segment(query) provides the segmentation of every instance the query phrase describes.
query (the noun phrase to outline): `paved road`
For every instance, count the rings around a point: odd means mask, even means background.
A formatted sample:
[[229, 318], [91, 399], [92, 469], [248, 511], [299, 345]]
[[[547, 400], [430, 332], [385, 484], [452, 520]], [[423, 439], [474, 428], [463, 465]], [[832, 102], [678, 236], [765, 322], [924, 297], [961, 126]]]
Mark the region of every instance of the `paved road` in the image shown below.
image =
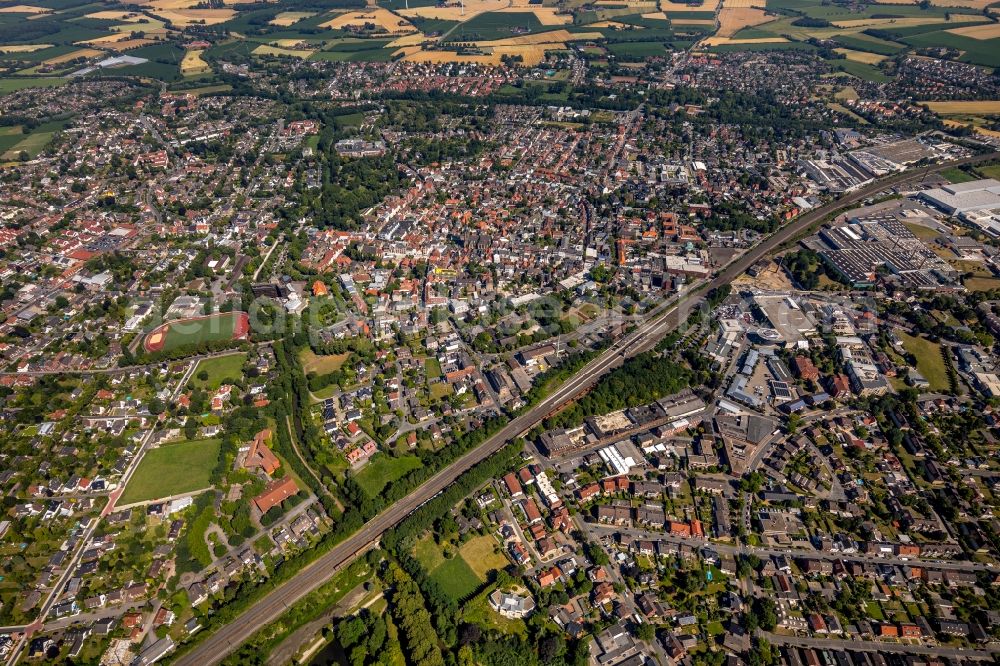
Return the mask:
[[[72, 369], [24, 371], [0, 371], [0, 376], [24, 376], [35, 377], [49, 375], [81, 375], [114, 374], [126, 373], [134, 370], [159, 367], [164, 364], [172, 365], [177, 362], [165, 360], [153, 363], [104, 368]], [[185, 357], [184, 361], [197, 361], [243, 353], [241, 349], [231, 349], [222, 351]], [[260, 345], [270, 344], [270, 341], [263, 341], [255, 344]]]
[[756, 634], [773, 644], [806, 648], [906, 654], [916, 654], [955, 658], [992, 661], [1000, 651], [1000, 646], [991, 645], [973, 649], [966, 649], [943, 646], [918, 645], [914, 644], [836, 639], [822, 639], [780, 635], [759, 630]]
[[[707, 289], [694, 289], [655, 308], [646, 322], [615, 343], [532, 409], [513, 419], [498, 433], [439, 472], [410, 494], [371, 520], [357, 532], [312, 563], [230, 623], [224, 626], [175, 662], [180, 666], [203, 666], [221, 661], [260, 628], [278, 619], [285, 609], [324, 583], [337, 571], [421, 505], [449, 486], [463, 473], [533, 427], [553, 411], [596, 383], [604, 374], [617, 367], [628, 357], [652, 348], [660, 339], [683, 323]], [[896, 174], [801, 216], [731, 263], [703, 287], [714, 288], [726, 285], [760, 259], [818, 222], [884, 190], [947, 168], [998, 159], [1000, 152], [953, 161], [932, 167]]]
[[618, 533], [636, 539], [667, 542], [686, 545], [695, 548], [707, 547], [719, 553], [738, 555], [754, 554], [761, 558], [782, 555], [792, 558], [829, 561], [858, 562], [896, 566], [910, 566], [938, 570], [967, 571], [986, 571], [1000, 574], [1000, 568], [990, 566], [984, 563], [965, 561], [926, 559], [918, 557], [905, 559], [894, 556], [883, 557], [861, 553], [828, 553], [814, 550], [788, 549], [748, 546], [743, 544], [735, 545], [711, 541], [704, 539], [679, 537], [666, 533], [652, 530], [595, 523], [586, 523], [586, 531], [598, 538]]

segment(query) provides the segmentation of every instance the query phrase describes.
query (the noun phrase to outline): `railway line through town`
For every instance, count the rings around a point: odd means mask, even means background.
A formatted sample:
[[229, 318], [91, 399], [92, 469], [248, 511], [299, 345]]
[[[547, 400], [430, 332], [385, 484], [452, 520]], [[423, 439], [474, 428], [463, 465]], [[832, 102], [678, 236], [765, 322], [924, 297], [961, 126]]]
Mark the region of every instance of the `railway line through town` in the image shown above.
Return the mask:
[[803, 214], [731, 262], [711, 279], [654, 308], [644, 322], [615, 342], [528, 411], [511, 419], [506, 426], [475, 449], [463, 455], [433, 476], [407, 496], [370, 520], [359, 530], [303, 569], [256, 604], [174, 661], [181, 666], [201, 666], [220, 662], [263, 626], [278, 619], [285, 609], [325, 583], [333, 575], [419, 507], [449, 486], [462, 474], [541, 422], [546, 416], [591, 387], [603, 376], [623, 363], [627, 358], [651, 349], [664, 337], [684, 324], [689, 314], [702, 304], [710, 290], [728, 285], [754, 263], [782, 248], [819, 224], [878, 194], [947, 169], [998, 160], [1000, 153], [993, 152], [891, 175]]

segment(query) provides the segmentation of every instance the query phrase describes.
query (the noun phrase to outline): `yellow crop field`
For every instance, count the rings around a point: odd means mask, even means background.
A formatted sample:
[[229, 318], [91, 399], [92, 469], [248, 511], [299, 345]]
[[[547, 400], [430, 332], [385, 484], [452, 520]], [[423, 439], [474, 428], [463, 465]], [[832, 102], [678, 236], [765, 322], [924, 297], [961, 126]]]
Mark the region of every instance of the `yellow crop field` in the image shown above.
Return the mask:
[[950, 33], [978, 40], [988, 40], [1000, 37], [1000, 23], [987, 24], [955, 28], [946, 31]]
[[492, 65], [496, 65], [500, 63], [500, 54], [496, 53], [485, 55], [473, 55], [459, 54], [455, 51], [438, 51], [440, 50], [428, 51], [421, 50], [405, 56], [405, 60], [414, 62], [437, 63], [474, 63]]
[[198, 0], [147, 0], [139, 4], [143, 6], [158, 10], [169, 10], [190, 9], [194, 7], [198, 4]]
[[385, 46], [388, 48], [399, 48], [417, 46], [427, 40], [431, 39], [420, 33], [415, 33], [413, 34], [405, 35], [397, 38], [390, 42]]
[[134, 39], [126, 39], [110, 44], [106, 47], [110, 50], [118, 52], [122, 52], [156, 43], [157, 40], [142, 38], [138, 38]]
[[716, 11], [719, 5], [719, 0], [706, 0], [700, 5], [694, 4], [678, 3], [667, 0], [660, 0], [659, 8], [663, 11], [671, 13], [684, 12], [712, 12]]
[[281, 12], [274, 17], [269, 23], [276, 26], [283, 27], [288, 27], [306, 18], [309, 18], [316, 15], [316, 12], [296, 11], [288, 11], [284, 12]]
[[948, 119], [944, 119], [943, 124], [952, 127], [970, 127], [975, 133], [992, 138], [1000, 138], [1000, 131], [992, 130], [972, 124]]
[[95, 12], [85, 15], [86, 18], [101, 20], [124, 21], [135, 21], [144, 16], [140, 13], [136, 12], [105, 10]]
[[0, 53], [6, 54], [19, 53], [29, 53], [54, 46], [51, 44], [21, 44], [19, 45], [0, 45]]
[[754, 7], [729, 7], [728, 0], [719, 13], [719, 28], [717, 35], [721, 37], [731, 37], [743, 28], [759, 25], [773, 21], [774, 17], [769, 15], [762, 9]]
[[535, 6], [525, 7], [513, 6], [499, 10], [499, 13], [523, 13], [528, 12], [533, 13], [541, 24], [545, 26], [567, 25], [572, 23], [572, 15], [557, 13], [558, 9], [554, 7], [547, 7]]
[[81, 44], [88, 44], [98, 46], [104, 46], [127, 40], [129, 38], [129, 34], [116, 32], [114, 33], [76, 43]]
[[561, 43], [571, 41], [582, 41], [602, 39], [603, 35], [599, 32], [581, 33], [572, 33], [563, 29], [548, 32], [531, 34], [495, 40], [474, 42], [477, 46], [486, 47], [519, 46], [552, 43]]
[[416, 28], [408, 21], [400, 16], [384, 9], [378, 8], [375, 9], [343, 13], [328, 21], [319, 25], [323, 28], [342, 29], [350, 26], [361, 27], [367, 24], [373, 24], [380, 27], [390, 34], [404, 34], [415, 32]]
[[655, 10], [658, 6], [656, 0], [598, 0], [595, 4], [602, 7], [625, 7], [640, 10]]
[[211, 67], [202, 57], [204, 49], [193, 49], [186, 52], [180, 65], [182, 75], [191, 76], [206, 73], [211, 71]]
[[52, 10], [42, 7], [27, 5], [14, 5], [0, 8], [0, 13], [11, 13], [34, 14], [42, 14], [51, 13]]
[[942, 115], [987, 115], [1000, 114], [1000, 100], [982, 100], [978, 101], [938, 101], [924, 102], [933, 112]]
[[404, 46], [397, 49], [393, 52], [392, 57], [394, 59], [400, 58], [405, 59], [409, 56], [422, 51], [424, 47], [417, 45], [412, 45], [408, 46]]
[[873, 65], [877, 64], [885, 60], [888, 56], [867, 52], [859, 51], [843, 48], [835, 48], [835, 52], [844, 55], [848, 60]]
[[677, 26], [693, 25], [704, 26], [709, 25], [707, 26], [715, 25], [715, 21], [712, 19], [694, 19], [674, 18], [670, 21]]
[[48, 65], [55, 65], [74, 60], [78, 58], [89, 58], [103, 54], [103, 52], [99, 50], [90, 48], [83, 48], [45, 60], [44, 63]]
[[314, 50], [294, 49], [290, 49], [267, 45], [262, 44], [253, 50], [251, 54], [258, 55], [291, 56], [306, 59], [310, 57], [314, 52]]
[[489, 11], [497, 11], [509, 7], [509, 0], [470, 0], [464, 3], [464, 11], [456, 0], [451, 0], [445, 7], [429, 6], [397, 10], [398, 14], [407, 17], [461, 21], [467, 20], [479, 14]]
[[660, 20], [669, 20], [666, 14], [662, 10], [657, 12], [653, 12], [647, 13], [642, 14], [641, 17], [645, 19]]
[[494, 50], [494, 54], [501, 57], [505, 55], [512, 56], [520, 56], [526, 66], [536, 66], [544, 60], [546, 51], [561, 50], [566, 49], [565, 44], [539, 44], [535, 45], [526, 45], [502, 47]]
[[783, 43], [789, 41], [783, 37], [763, 38], [741, 39], [733, 39], [726, 37], [713, 36], [702, 41], [701, 44], [705, 46], [715, 46], [731, 44], [731, 45], [750, 44]]
[[158, 9], [153, 11], [154, 14], [178, 27], [187, 27], [200, 24], [213, 25], [230, 20], [237, 13], [233, 9], [194, 9], [162, 10]]

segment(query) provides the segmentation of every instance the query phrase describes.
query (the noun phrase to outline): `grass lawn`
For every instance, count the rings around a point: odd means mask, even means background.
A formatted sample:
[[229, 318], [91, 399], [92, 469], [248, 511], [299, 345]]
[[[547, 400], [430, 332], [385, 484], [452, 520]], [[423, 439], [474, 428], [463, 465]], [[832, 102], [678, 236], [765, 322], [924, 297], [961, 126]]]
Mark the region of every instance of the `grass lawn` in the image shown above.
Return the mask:
[[866, 605], [866, 612], [869, 617], [877, 621], [884, 621], [885, 617], [880, 605], [874, 601], [869, 601]]
[[459, 552], [461, 556], [481, 580], [485, 580], [489, 571], [505, 567], [508, 563], [507, 559], [500, 551], [499, 546], [494, 538], [490, 536], [478, 536], [462, 545]]
[[425, 570], [429, 572], [434, 570], [445, 561], [440, 549], [429, 533], [414, 544], [413, 556], [418, 560]]
[[334, 383], [312, 393], [313, 397], [318, 401], [323, 401], [334, 396], [340, 389], [340, 385], [335, 383]]
[[384, 487], [390, 483], [402, 477], [410, 471], [422, 466], [421, 460], [416, 456], [391, 457], [383, 453], [377, 453], [371, 460], [356, 476], [356, 480], [371, 497], [377, 497]]
[[952, 183], [957, 184], [975, 180], [975, 177], [959, 168], [952, 167], [941, 172], [941, 175]]
[[932, 228], [921, 224], [911, 223], [904, 223], [907, 229], [916, 236], [919, 240], [933, 240], [941, 235], [939, 232]]
[[923, 338], [912, 336], [899, 330], [898, 335], [907, 351], [915, 356], [917, 360], [917, 370], [929, 381], [931, 391], [941, 391], [948, 390], [950, 386], [940, 345]]
[[429, 393], [432, 399], [439, 399], [451, 395], [452, 391], [451, 385], [445, 382], [436, 382], [438, 383], [431, 384], [429, 388]]
[[300, 359], [305, 373], [314, 372], [318, 375], [324, 375], [339, 370], [349, 358], [350, 354], [346, 353], [331, 355], [317, 355], [309, 349], [307, 349], [300, 353]]
[[981, 174], [983, 178], [993, 178], [1000, 179], [1000, 164], [992, 164], [975, 168]]
[[430, 577], [438, 583], [446, 594], [457, 601], [466, 597], [478, 588], [482, 581], [470, 567], [462, 557], [455, 557], [450, 560], [447, 560], [433, 571]]
[[221, 443], [220, 439], [210, 439], [163, 445], [146, 453], [118, 501], [119, 506], [137, 502], [146, 501], [208, 488], [210, 484], [211, 473], [218, 460]]
[[[242, 375], [242, 368], [246, 360], [246, 353], [239, 353], [229, 355], [204, 359], [200, 361], [192, 378], [193, 383], [200, 388], [208, 390], [216, 390], [225, 382], [238, 380]], [[204, 381], [198, 376], [203, 372], [208, 372], [208, 377]]]
[[428, 357], [425, 361], [425, 372], [428, 378], [442, 377], [442, 371], [440, 363], [436, 357]]

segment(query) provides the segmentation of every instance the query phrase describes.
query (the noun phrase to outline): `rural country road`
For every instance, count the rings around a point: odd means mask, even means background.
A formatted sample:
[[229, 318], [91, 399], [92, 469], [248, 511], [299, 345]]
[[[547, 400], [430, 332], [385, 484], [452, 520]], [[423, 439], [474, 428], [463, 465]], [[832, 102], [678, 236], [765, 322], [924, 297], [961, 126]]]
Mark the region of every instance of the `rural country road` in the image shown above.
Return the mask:
[[726, 285], [760, 259], [815, 224], [879, 192], [948, 168], [998, 159], [1000, 154], [995, 152], [892, 175], [802, 215], [732, 262], [701, 289], [694, 289], [655, 308], [648, 319], [609, 347], [533, 408], [511, 420], [502, 430], [433, 476], [410, 494], [370, 520], [362, 528], [300, 571], [234, 620], [221, 628], [174, 662], [181, 666], [204, 666], [220, 662], [262, 627], [278, 619], [284, 610], [323, 584], [358, 553], [362, 552], [421, 505], [449, 486], [462, 474], [537, 424], [552, 412], [595, 384], [602, 376], [621, 364], [626, 358], [650, 349], [663, 337], [684, 322], [709, 289]]

